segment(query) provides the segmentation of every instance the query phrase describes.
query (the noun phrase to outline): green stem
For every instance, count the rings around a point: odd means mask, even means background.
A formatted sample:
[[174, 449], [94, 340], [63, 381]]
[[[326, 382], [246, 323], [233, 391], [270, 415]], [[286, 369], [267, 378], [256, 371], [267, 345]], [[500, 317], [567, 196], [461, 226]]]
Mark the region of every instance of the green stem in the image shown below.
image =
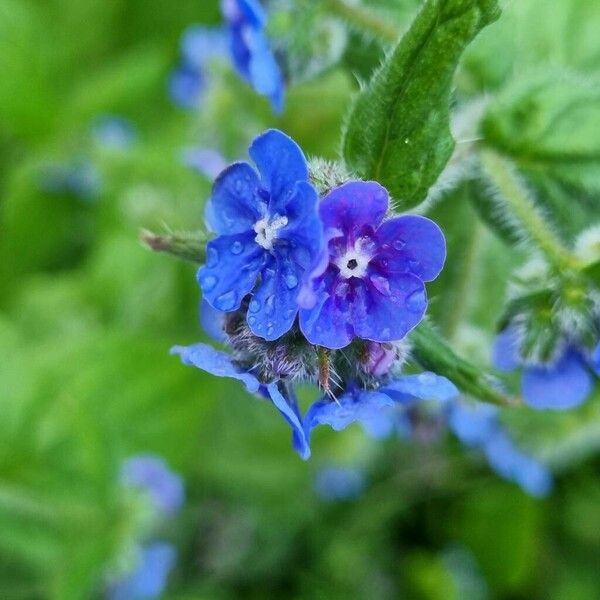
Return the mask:
[[380, 18], [372, 12], [359, 5], [348, 4], [345, 0], [324, 0], [324, 4], [330, 12], [343, 19], [358, 29], [369, 32], [386, 42], [395, 43], [399, 38], [400, 34], [397, 29]]
[[484, 150], [481, 155], [482, 164], [490, 180], [500, 193], [502, 198], [510, 210], [511, 216], [517, 219], [522, 229], [537, 246], [549, 261], [553, 265], [559, 270], [572, 269], [578, 270], [579, 262], [568, 250], [554, 234], [551, 227], [540, 213], [508, 161], [491, 150]]
[[198, 264], [204, 263], [205, 258], [205, 250], [207, 239], [206, 233], [197, 232], [157, 234], [144, 230], [140, 234], [140, 238], [143, 243], [153, 251], [166, 253], [181, 259]]

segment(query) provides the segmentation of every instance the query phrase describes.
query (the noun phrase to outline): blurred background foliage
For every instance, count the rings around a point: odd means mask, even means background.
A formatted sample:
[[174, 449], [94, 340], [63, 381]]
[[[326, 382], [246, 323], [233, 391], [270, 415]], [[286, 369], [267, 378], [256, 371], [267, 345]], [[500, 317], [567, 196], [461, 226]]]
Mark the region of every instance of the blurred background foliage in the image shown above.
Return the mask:
[[[447, 599], [528, 598], [593, 600], [600, 597], [600, 411], [597, 398], [571, 415], [534, 415], [524, 408], [508, 417], [519, 439], [550, 459], [558, 474], [555, 490], [547, 500], [536, 500], [492, 475], [479, 456], [466, 452], [451, 438], [370, 442], [358, 428], [341, 434], [318, 433], [312, 460], [304, 464], [289, 448], [288, 433], [271, 407], [247, 396], [240, 387], [183, 367], [167, 353], [170, 345], [201, 340], [194, 267], [149, 253], [138, 241], [139, 228], [198, 230], [211, 182], [182, 164], [181, 149], [191, 145], [212, 146], [230, 160], [243, 157], [249, 140], [268, 126], [277, 126], [296, 138], [308, 154], [336, 158], [340, 129], [351, 94], [384, 53], [377, 41], [352, 30], [343, 63], [289, 90], [285, 113], [279, 118], [224, 65], [216, 65], [213, 84], [199, 111], [178, 110], [169, 100], [166, 81], [178, 59], [180, 34], [192, 23], [219, 23], [217, 1], [101, 0], [0, 0], [0, 599], [66, 599], [103, 597], [103, 577], [136, 536], [138, 510], [123, 498], [117, 475], [122, 459], [140, 451], [160, 454], [185, 478], [187, 499], [183, 514], [160, 533], [178, 547], [179, 560], [164, 597], [174, 600], [246, 598], [384, 598]], [[597, 80], [600, 73], [600, 8], [596, 0], [510, 1], [501, 20], [486, 30], [468, 50], [455, 82], [457, 106], [483, 94], [492, 102], [482, 129], [487, 139], [519, 161], [544, 190], [550, 211], [580, 181], [568, 219], [555, 219], [568, 240], [598, 207], [600, 129]], [[431, 210], [451, 241], [447, 270], [430, 289], [432, 318], [443, 332], [472, 359], [484, 363], [511, 269], [522, 259], [519, 250], [480, 225], [471, 199], [482, 191], [465, 182]], [[365, 474], [365, 490], [353, 500], [331, 502], [319, 496], [313, 484], [319, 469], [330, 464], [352, 466]], [[91, 135], [96, 118], [115, 113], [134, 124], [138, 137], [128, 149], [105, 147]], [[83, 180], [66, 192], [48, 189], [48, 174], [58, 165], [85, 165]], [[414, 0], [378, 0], [371, 5], [405, 29], [419, 3]], [[553, 128], [566, 103], [574, 102], [585, 113]], [[572, 161], [584, 151], [592, 155], [582, 168]], [[541, 149], [534, 161], [518, 142]]]

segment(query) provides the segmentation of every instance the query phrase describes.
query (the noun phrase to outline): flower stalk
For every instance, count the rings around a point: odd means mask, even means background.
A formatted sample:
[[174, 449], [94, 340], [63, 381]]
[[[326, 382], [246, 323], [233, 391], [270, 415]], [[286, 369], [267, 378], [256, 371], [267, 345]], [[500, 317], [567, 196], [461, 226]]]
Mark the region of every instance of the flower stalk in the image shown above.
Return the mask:
[[390, 43], [395, 43], [399, 38], [399, 33], [397, 29], [380, 18], [371, 11], [357, 4], [350, 4], [344, 0], [324, 0], [324, 4], [329, 12], [341, 18], [354, 27], [363, 31], [369, 32], [383, 41]]

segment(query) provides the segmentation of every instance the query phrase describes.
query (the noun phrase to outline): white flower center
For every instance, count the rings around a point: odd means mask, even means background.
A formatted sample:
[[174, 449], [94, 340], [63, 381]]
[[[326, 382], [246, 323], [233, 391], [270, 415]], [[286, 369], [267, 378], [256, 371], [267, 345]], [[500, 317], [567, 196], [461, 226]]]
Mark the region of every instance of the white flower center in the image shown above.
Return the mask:
[[347, 279], [354, 277], [361, 278], [365, 276], [367, 271], [367, 267], [372, 257], [359, 249], [355, 248], [349, 250], [342, 256], [337, 259], [335, 264], [338, 266], [341, 276]]
[[288, 224], [288, 218], [285, 216], [275, 215], [271, 221], [268, 216], [263, 218], [256, 222], [253, 229], [256, 233], [255, 240], [256, 243], [265, 249], [270, 250], [272, 249], [274, 240], [278, 237], [278, 231]]

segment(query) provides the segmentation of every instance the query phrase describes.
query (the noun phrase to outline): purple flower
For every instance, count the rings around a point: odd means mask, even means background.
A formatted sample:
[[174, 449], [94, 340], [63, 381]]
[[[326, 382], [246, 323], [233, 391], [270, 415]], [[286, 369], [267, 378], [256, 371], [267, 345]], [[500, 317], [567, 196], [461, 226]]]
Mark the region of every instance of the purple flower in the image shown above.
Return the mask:
[[182, 108], [191, 109], [196, 108], [201, 101], [209, 80], [208, 66], [209, 62], [226, 54], [226, 34], [221, 28], [212, 28], [196, 25], [187, 29], [182, 36], [181, 47], [181, 60], [179, 65], [172, 73], [169, 80], [169, 92], [173, 101]]
[[251, 85], [260, 94], [269, 98], [274, 110], [279, 113], [283, 110], [284, 92], [284, 84], [282, 74], [265, 34], [265, 27], [267, 19], [263, 8], [257, 0], [221, 0], [221, 9], [230, 31], [230, 49], [234, 66], [240, 76]]
[[205, 300], [216, 309], [226, 312], [237, 310], [245, 296], [254, 290], [249, 306], [247, 321], [252, 333], [267, 340], [275, 340], [290, 330], [297, 314], [300, 282], [322, 251], [322, 228], [317, 211], [318, 199], [316, 191], [308, 181], [308, 167], [303, 153], [293, 140], [278, 130], [270, 130], [255, 139], [250, 147], [249, 152], [261, 176], [247, 163], [242, 162], [231, 165], [216, 179], [206, 211], [208, 226], [220, 235], [207, 244], [207, 263], [198, 271], [198, 279]]
[[172, 545], [161, 542], [156, 542], [139, 548], [137, 564], [131, 573], [119, 580], [109, 585], [107, 596], [110, 600], [154, 600], [161, 597], [166, 587], [168, 577], [175, 564], [176, 558], [176, 550]]
[[441, 271], [446, 255], [444, 237], [438, 226], [429, 219], [419, 216], [402, 216], [383, 221], [389, 202], [388, 192], [376, 182], [351, 181], [333, 190], [320, 203], [320, 213], [328, 243], [328, 256], [315, 270], [303, 291], [301, 300], [300, 325], [305, 336], [311, 343], [335, 349], [345, 347], [356, 337], [378, 342], [400, 340], [421, 321], [427, 306], [424, 282], [433, 280]]
[[301, 457], [306, 460], [310, 457], [310, 449], [299, 412], [296, 399], [291, 391], [286, 391], [285, 396], [277, 381], [264, 386], [251, 372], [239, 368], [227, 353], [215, 350], [211, 346], [204, 344], [197, 344], [187, 347], [175, 346], [170, 353], [180, 355], [183, 363], [187, 365], [194, 366], [216, 376], [232, 378], [241, 381], [245, 386], [248, 392], [268, 396], [277, 409], [291, 427], [293, 436], [293, 446]]
[[360, 422], [368, 434], [378, 438], [390, 433], [393, 427], [389, 409], [397, 405], [407, 405], [417, 400], [432, 400], [444, 402], [458, 396], [458, 390], [448, 379], [428, 372], [417, 375], [407, 375], [388, 382], [375, 391], [363, 390], [351, 385], [344, 394], [335, 400], [325, 398], [314, 403], [309, 409], [304, 420], [304, 425], [309, 441], [312, 430], [319, 425], [328, 425], [337, 432], [356, 422]]
[[121, 481], [124, 486], [142, 490], [148, 494], [156, 510], [168, 517], [180, 510], [184, 500], [184, 490], [181, 478], [170, 470], [162, 458], [150, 455], [139, 455], [126, 459], [121, 468]]
[[561, 410], [574, 408], [583, 403], [591, 393], [593, 386], [593, 376], [591, 370], [600, 375], [597, 359], [600, 354], [600, 344], [590, 356], [573, 346], [568, 346], [551, 364], [532, 366], [525, 364], [518, 351], [518, 333], [513, 327], [509, 327], [497, 336], [493, 347], [492, 362], [495, 368], [504, 372], [512, 372], [522, 367], [521, 392], [526, 403], [536, 409], [554, 409]]
[[336, 466], [329, 466], [319, 470], [315, 478], [314, 487], [317, 494], [320, 498], [328, 502], [353, 500], [359, 497], [363, 491], [366, 485], [366, 480], [364, 472], [356, 468]]

